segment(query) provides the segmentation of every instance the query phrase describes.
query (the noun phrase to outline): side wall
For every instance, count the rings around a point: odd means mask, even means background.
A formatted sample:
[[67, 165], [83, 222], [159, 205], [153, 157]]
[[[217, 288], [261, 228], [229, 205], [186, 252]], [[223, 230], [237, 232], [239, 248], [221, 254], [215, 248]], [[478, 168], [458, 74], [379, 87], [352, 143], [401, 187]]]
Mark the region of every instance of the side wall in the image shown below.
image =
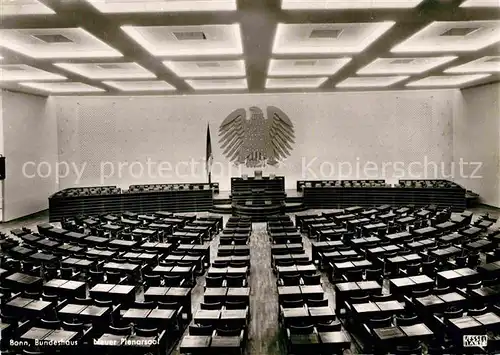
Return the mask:
[[2, 91], [2, 103], [3, 153], [6, 158], [6, 178], [3, 183], [4, 189], [3, 220], [7, 221], [37, 212], [48, 208], [48, 196], [57, 190], [56, 175], [53, 171], [57, 164], [57, 125], [55, 116], [52, 111], [52, 105], [48, 103], [51, 99], [37, 96], [6, 91]]
[[[457, 112], [453, 129], [455, 133], [454, 146], [454, 155], [456, 164], [460, 164], [460, 159], [464, 162], [470, 162], [471, 166], [463, 166], [465, 174], [457, 179], [463, 186], [480, 194], [482, 202], [489, 205], [500, 207], [500, 83], [492, 84], [463, 90], [458, 93], [457, 106]], [[474, 174], [473, 162], [475, 167], [481, 163], [481, 169]]]

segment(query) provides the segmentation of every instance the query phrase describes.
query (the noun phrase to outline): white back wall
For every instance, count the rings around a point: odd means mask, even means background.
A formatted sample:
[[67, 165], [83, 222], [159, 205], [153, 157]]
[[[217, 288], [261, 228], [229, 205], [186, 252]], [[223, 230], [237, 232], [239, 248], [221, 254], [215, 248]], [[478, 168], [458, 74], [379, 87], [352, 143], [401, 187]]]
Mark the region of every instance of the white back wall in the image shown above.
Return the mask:
[[474, 174], [473, 166], [464, 166], [465, 175], [456, 180], [464, 186], [480, 194], [483, 203], [498, 207], [500, 207], [500, 83], [487, 85], [463, 90], [458, 93], [458, 107], [454, 127], [455, 136], [454, 147], [455, 162], [459, 163], [460, 159], [467, 162], [481, 163], [481, 169]]
[[[55, 174], [49, 171], [49, 166], [55, 167], [57, 162], [57, 129], [55, 114], [51, 112], [52, 106], [46, 103], [51, 100], [43, 97], [6, 91], [2, 91], [2, 103], [3, 153], [6, 157], [6, 178], [4, 182], [4, 189], [3, 220], [7, 221], [37, 212], [48, 208], [48, 196], [57, 190]], [[41, 168], [37, 174], [37, 167]]]
[[131, 184], [186, 182], [205, 182], [206, 178], [202, 164], [205, 159], [206, 134], [207, 122], [211, 128], [214, 163], [212, 180], [219, 182], [222, 190], [230, 190], [230, 177], [246, 173], [253, 174], [253, 169], [232, 167], [223, 155], [219, 144], [218, 129], [224, 118], [236, 109], [257, 106], [265, 111], [267, 106], [275, 106], [283, 110], [293, 122], [296, 136], [290, 157], [279, 167], [264, 167], [264, 174], [285, 175], [287, 188], [294, 189], [297, 179], [385, 178], [394, 183], [399, 178], [423, 178], [427, 174], [428, 178], [447, 177], [453, 157], [453, 124], [456, 90], [434, 91], [376, 92], [309, 94], [285, 94], [110, 97], [55, 97], [58, 132], [57, 136], [59, 155], [60, 188], [108, 184], [126, 187]]

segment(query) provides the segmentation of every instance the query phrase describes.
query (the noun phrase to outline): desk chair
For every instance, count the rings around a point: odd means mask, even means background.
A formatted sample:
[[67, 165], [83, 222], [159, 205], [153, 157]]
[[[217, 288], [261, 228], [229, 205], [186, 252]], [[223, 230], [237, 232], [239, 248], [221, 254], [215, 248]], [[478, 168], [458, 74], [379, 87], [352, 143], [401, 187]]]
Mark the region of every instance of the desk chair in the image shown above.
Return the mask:
[[318, 332], [328, 332], [341, 331], [342, 325], [339, 320], [335, 320], [328, 323], [320, 323], [316, 324], [316, 328]]
[[218, 310], [222, 309], [222, 303], [220, 302], [206, 303], [208, 302], [201, 302], [200, 305], [200, 309], [205, 310]]
[[189, 335], [200, 336], [211, 336], [213, 332], [213, 325], [204, 325], [196, 324], [194, 325], [190, 325], [189, 328]]
[[158, 329], [159, 328], [135, 328], [136, 335], [139, 336], [152, 337], [157, 336], [159, 332]]
[[130, 326], [122, 327], [116, 327], [112, 325], [109, 325], [109, 330], [110, 334], [127, 336], [125, 335], [131, 335], [132, 330]]

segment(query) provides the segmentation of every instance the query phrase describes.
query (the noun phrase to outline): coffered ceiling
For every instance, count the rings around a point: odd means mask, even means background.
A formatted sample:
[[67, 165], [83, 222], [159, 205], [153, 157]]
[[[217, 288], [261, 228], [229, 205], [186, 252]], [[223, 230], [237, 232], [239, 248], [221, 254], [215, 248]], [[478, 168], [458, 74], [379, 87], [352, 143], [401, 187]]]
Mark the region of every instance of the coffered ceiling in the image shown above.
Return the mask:
[[106, 95], [157, 94], [182, 95], [211, 93], [312, 92], [371, 90], [408, 90], [431, 88], [463, 88], [500, 80], [500, 0], [0, 0], [0, 87], [17, 91], [47, 95]]

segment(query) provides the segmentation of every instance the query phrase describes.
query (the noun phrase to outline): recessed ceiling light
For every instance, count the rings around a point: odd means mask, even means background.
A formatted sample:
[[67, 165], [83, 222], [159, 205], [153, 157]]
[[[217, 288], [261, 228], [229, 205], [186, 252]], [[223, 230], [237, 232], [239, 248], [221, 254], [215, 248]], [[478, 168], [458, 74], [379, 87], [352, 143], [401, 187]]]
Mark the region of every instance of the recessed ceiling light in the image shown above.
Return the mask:
[[467, 0], [460, 5], [460, 7], [500, 7], [500, 1], [498, 0]]
[[35, 0], [2, 0], [0, 5], [1, 9], [0, 14], [2, 16], [30, 15], [46, 15], [55, 14], [55, 12], [51, 9], [39, 1]]
[[117, 89], [121, 91], [133, 91], [137, 92], [142, 91], [172, 91], [176, 90], [174, 86], [164, 81], [103, 81], [103, 83], [107, 85]]
[[351, 61], [351, 58], [324, 58], [322, 59], [316, 59], [312, 60], [306, 59], [271, 59], [269, 64], [268, 75], [271, 76], [330, 76], [336, 73], [348, 63]]
[[485, 78], [492, 74], [478, 74], [476, 75], [453, 75], [431, 76], [418, 80], [409, 83], [405, 86], [414, 87], [459, 87], [465, 84]]
[[387, 87], [409, 78], [409, 76], [380, 76], [374, 77], [370, 76], [368, 77], [350, 77], [341, 82], [336, 85], [336, 87], [341, 88], [364, 88], [383, 87]]
[[0, 65], [0, 81], [26, 81], [49, 80], [65, 80], [66, 77], [56, 74], [45, 71], [31, 66], [22, 64], [11, 64], [9, 65]]
[[268, 78], [265, 85], [266, 89], [281, 89], [288, 88], [292, 89], [297, 88], [317, 88], [323, 84], [329, 77], [318, 77], [314, 78], [304, 77], [299, 77], [297, 78]]
[[195, 12], [218, 11], [233, 11], [237, 9], [236, 0], [168, 0], [109, 0], [86, 0], [99, 11], [103, 13], [140, 13], [177, 12]]
[[91, 79], [135, 79], [156, 78], [155, 74], [154, 74], [138, 64], [133, 62], [127, 62], [123, 63], [54, 63], [55, 66], [62, 68], [66, 70]]
[[241, 79], [196, 79], [186, 80], [186, 83], [190, 86], [195, 90], [242, 90], [248, 88], [246, 77]]
[[39, 82], [24, 82], [18, 84], [20, 85], [28, 87], [50, 93], [75, 93], [98, 92], [102, 92], [106, 90], [78, 82], [59, 82], [55, 83]]
[[358, 71], [357, 74], [365, 75], [370, 74], [419, 74], [455, 60], [457, 56], [444, 56], [442, 57], [422, 57], [400, 58], [378, 58]]
[[273, 46], [273, 53], [280, 54], [312, 54], [335, 53], [342, 53], [349, 54], [362, 52], [364, 50], [392, 27], [396, 23], [391, 21], [375, 23], [337, 23], [331, 24], [327, 23], [319, 24], [288, 24], [278, 23], [276, 31]]
[[437, 52], [467, 52], [479, 50], [500, 41], [500, 21], [493, 20], [487, 21], [454, 21], [456, 22], [441, 21], [433, 22], [404, 41], [391, 49], [391, 52], [398, 53], [414, 53]]
[[121, 29], [130, 37], [150, 53], [155, 56], [168, 56], [172, 57], [187, 56], [216, 55], [242, 55], [243, 51], [241, 33], [239, 24], [232, 24], [228, 25], [204, 25], [182, 26], [121, 26]]
[[62, 58], [82, 58], [121, 57], [122, 54], [88, 32], [81, 28], [51, 28], [35, 29], [27, 28], [25, 29], [0, 29], [0, 46], [5, 47], [11, 50], [33, 58], [41, 59]]
[[458, 66], [455, 66], [444, 71], [447, 73], [483, 73], [500, 72], [500, 56], [486, 56]]
[[212, 60], [210, 61], [164, 61], [163, 64], [178, 76], [182, 78], [225, 77], [246, 77], [245, 60], [222, 60], [216, 61]]
[[282, 9], [287, 10], [325, 10], [348, 9], [388, 9], [409, 8], [413, 8], [419, 5], [419, 4], [425, 0], [282, 0]]

